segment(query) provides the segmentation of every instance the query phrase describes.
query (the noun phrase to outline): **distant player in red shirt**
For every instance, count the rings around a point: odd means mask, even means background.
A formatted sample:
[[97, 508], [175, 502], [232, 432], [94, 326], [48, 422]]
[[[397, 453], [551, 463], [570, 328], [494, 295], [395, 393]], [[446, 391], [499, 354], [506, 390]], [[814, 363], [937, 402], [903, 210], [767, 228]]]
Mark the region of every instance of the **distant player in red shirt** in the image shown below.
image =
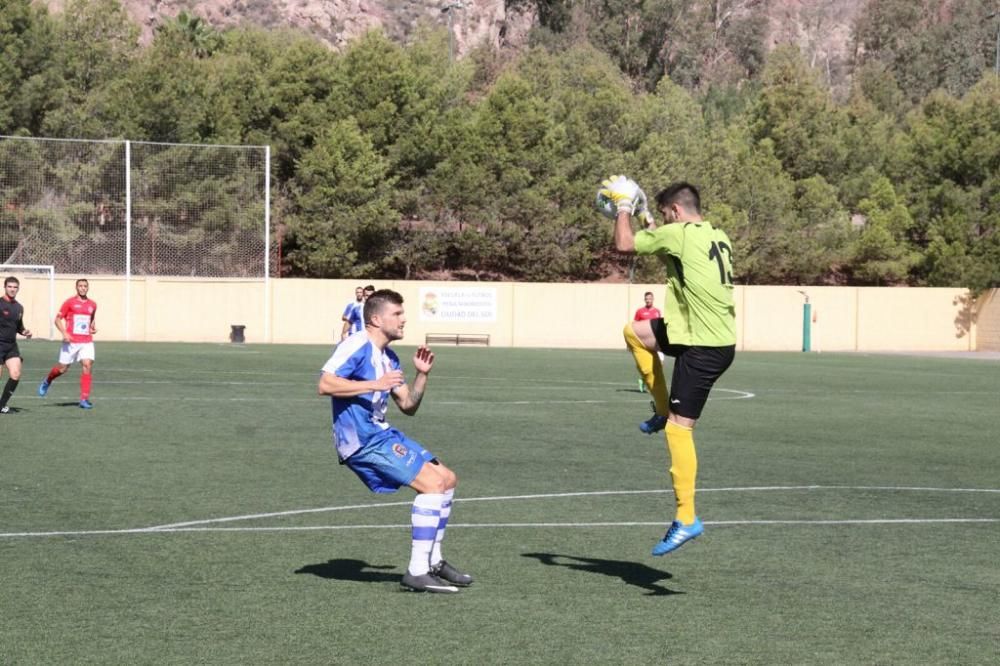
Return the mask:
[[646, 292], [644, 295], [644, 307], [639, 308], [635, 313], [634, 320], [637, 321], [649, 320], [662, 318], [663, 316], [659, 310], [653, 306], [654, 298], [652, 292]]
[[[661, 319], [664, 317], [659, 310], [653, 306], [654, 298], [653, 293], [647, 291], [644, 295], [644, 307], [640, 307], [635, 313], [634, 320], [637, 321]], [[646, 387], [642, 378], [638, 379], [639, 392], [646, 392]]]
[[97, 304], [88, 297], [89, 283], [86, 279], [79, 279], [76, 283], [77, 295], [65, 301], [56, 316], [54, 324], [62, 335], [63, 342], [60, 350], [58, 362], [38, 388], [38, 394], [45, 397], [52, 382], [67, 371], [72, 363], [81, 362], [82, 372], [80, 379], [80, 399], [79, 406], [84, 409], [91, 409], [92, 405], [89, 400], [92, 378], [92, 367], [95, 356], [93, 336], [96, 332], [95, 319]]

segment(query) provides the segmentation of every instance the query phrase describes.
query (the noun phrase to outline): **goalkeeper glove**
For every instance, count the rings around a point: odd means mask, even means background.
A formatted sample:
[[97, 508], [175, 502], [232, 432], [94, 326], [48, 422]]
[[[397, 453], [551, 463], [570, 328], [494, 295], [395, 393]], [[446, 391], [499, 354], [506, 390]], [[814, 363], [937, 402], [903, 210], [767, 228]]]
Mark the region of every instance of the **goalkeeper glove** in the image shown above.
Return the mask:
[[603, 187], [598, 192], [614, 203], [618, 212], [624, 211], [631, 214], [646, 209], [646, 196], [635, 182], [623, 175], [610, 177], [602, 182]]

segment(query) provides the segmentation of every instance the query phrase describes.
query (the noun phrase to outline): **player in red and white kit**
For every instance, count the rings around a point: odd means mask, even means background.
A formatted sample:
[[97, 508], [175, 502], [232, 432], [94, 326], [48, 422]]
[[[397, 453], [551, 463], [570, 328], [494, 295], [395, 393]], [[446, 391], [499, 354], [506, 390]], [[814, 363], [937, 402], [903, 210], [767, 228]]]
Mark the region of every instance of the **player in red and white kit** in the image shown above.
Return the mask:
[[663, 316], [657, 308], [653, 307], [654, 297], [652, 292], [646, 292], [644, 295], [644, 307], [639, 308], [635, 313], [634, 320], [637, 321], [649, 320], [662, 318]]
[[38, 394], [45, 397], [52, 382], [67, 371], [72, 363], [81, 362], [82, 372], [80, 379], [80, 399], [79, 406], [84, 409], [91, 409], [92, 405], [89, 400], [92, 378], [92, 366], [95, 359], [93, 336], [96, 332], [95, 319], [97, 304], [88, 297], [89, 283], [86, 279], [79, 279], [76, 283], [77, 295], [65, 301], [56, 316], [54, 323], [62, 335], [63, 342], [59, 354], [58, 364], [54, 366], [38, 388]]
[[[644, 295], [644, 306], [640, 308], [635, 312], [634, 321], [652, 320], [661, 319], [664, 317], [657, 308], [653, 306], [654, 298], [653, 293], [647, 291]], [[646, 386], [641, 376], [638, 381], [639, 392], [646, 392]], [[661, 353], [661, 362], [663, 361], [663, 357]]]

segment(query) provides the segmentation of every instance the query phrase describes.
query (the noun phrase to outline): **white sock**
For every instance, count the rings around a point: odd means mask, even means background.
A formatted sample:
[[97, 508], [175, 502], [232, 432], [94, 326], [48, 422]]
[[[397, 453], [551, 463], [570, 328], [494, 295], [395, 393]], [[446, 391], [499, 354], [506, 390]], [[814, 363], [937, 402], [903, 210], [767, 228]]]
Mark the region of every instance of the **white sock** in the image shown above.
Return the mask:
[[408, 568], [409, 573], [413, 575], [420, 575], [425, 574], [429, 571], [430, 561], [430, 554], [434, 544], [440, 519], [441, 507], [444, 498], [443, 494], [422, 493], [415, 496], [411, 512], [412, 537], [410, 562]]
[[437, 527], [436, 535], [430, 558], [430, 563], [432, 567], [438, 564], [443, 558], [441, 552], [441, 543], [444, 537], [445, 531], [451, 511], [452, 502], [454, 494], [454, 488], [451, 488], [442, 495], [443, 499], [441, 506], [439, 520]]

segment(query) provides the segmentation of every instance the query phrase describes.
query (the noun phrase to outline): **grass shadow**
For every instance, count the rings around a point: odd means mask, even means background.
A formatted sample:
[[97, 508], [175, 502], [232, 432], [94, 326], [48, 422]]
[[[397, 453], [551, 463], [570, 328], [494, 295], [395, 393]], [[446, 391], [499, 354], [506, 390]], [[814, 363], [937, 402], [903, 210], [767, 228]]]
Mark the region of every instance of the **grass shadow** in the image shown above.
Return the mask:
[[310, 574], [321, 578], [369, 583], [400, 582], [403, 574], [391, 573], [386, 573], [386, 570], [393, 570], [395, 566], [384, 566], [372, 565], [363, 560], [353, 559], [332, 559], [326, 562], [306, 565], [294, 572], [298, 574]]
[[659, 582], [673, 578], [671, 574], [636, 562], [574, 556], [549, 553], [524, 553], [522, 557], [531, 557], [548, 566], [561, 566], [569, 569], [619, 578], [625, 583], [648, 591], [648, 595], [657, 596], [685, 594], [662, 586]]

